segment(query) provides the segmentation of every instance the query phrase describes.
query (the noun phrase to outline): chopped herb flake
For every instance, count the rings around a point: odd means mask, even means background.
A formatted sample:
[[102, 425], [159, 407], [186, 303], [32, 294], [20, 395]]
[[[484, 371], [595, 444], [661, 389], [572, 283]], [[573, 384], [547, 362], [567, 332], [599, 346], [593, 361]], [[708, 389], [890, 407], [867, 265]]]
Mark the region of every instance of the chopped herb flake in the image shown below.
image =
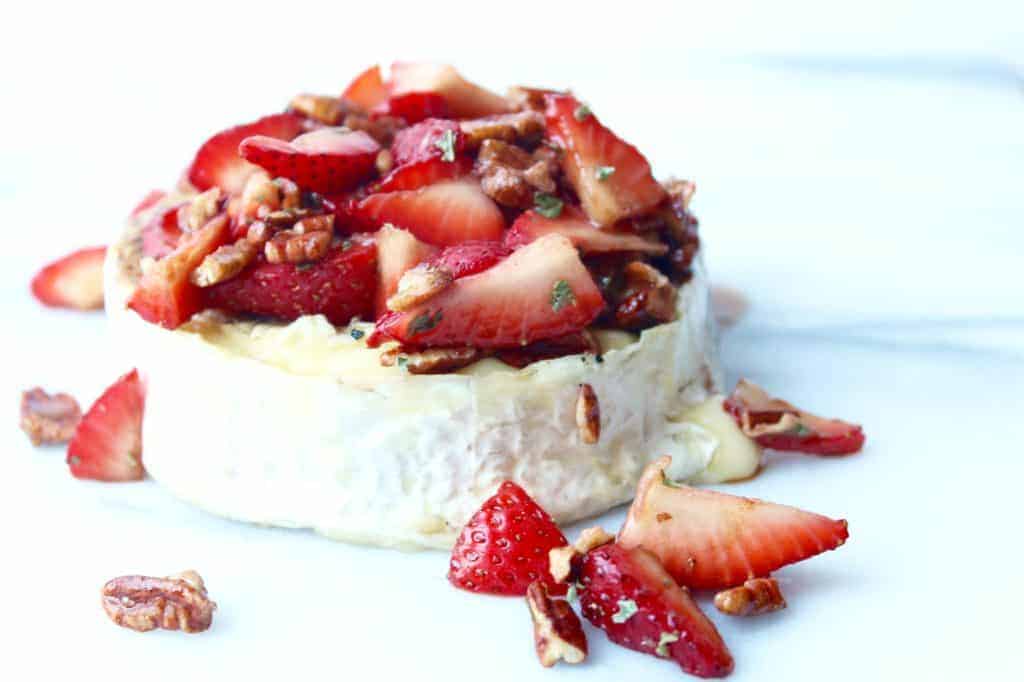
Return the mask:
[[662, 471], [662, 480], [663, 484], [669, 487], [674, 488], [678, 488], [682, 487], [680, 484], [670, 479], [665, 471]]
[[670, 644], [679, 641], [679, 634], [672, 632], [662, 632], [656, 648], [656, 654], [661, 657], [665, 658], [669, 657], [668, 646]]
[[544, 217], [551, 218], [557, 218], [561, 213], [563, 208], [563, 204], [562, 200], [555, 196], [545, 193], [539, 192], [534, 195], [535, 210]]
[[433, 316], [429, 312], [423, 313], [414, 318], [408, 328], [408, 332], [409, 336], [414, 336], [418, 334], [432, 330], [439, 324], [442, 319], [442, 311], [438, 310]]
[[811, 435], [812, 433], [811, 429], [808, 428], [802, 424], [798, 424], [792, 431], [792, 434], [801, 437]]
[[598, 166], [595, 170], [595, 176], [598, 181], [603, 181], [607, 179], [614, 174], [616, 170], [614, 166]]
[[441, 150], [442, 154], [441, 159], [446, 162], [455, 162], [455, 148], [456, 136], [454, 130], [449, 129], [444, 131], [444, 133], [434, 142], [434, 146]]
[[618, 602], [618, 611], [612, 615], [611, 620], [615, 623], [620, 624], [624, 623], [637, 613], [638, 607], [635, 601], [628, 599], [623, 599]]
[[575, 305], [576, 301], [574, 292], [569, 284], [566, 280], [558, 280], [553, 284], [550, 302], [553, 311], [558, 312], [565, 307], [569, 305]]
[[407, 364], [408, 360], [408, 358], [404, 356], [399, 356], [397, 359], [397, 366], [400, 368], [405, 368]]
[[577, 585], [574, 583], [569, 586], [566, 596], [566, 600], [571, 604], [575, 604], [578, 600], [578, 592]]
[[355, 340], [360, 340], [365, 334], [361, 329], [354, 328], [350, 330], [350, 336]]
[[574, 111], [574, 118], [578, 121], [584, 121], [592, 115], [592, 112], [588, 105], [582, 102]]

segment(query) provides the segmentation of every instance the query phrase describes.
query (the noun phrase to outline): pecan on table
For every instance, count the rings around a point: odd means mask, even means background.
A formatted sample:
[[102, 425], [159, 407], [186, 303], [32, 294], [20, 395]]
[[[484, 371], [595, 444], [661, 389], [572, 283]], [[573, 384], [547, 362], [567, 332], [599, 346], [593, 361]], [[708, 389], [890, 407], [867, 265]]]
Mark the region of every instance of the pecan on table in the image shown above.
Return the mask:
[[36, 387], [22, 393], [20, 412], [20, 426], [34, 445], [61, 443], [70, 441], [81, 418], [81, 409], [74, 397], [64, 393], [49, 394], [41, 388]]
[[203, 580], [195, 571], [186, 571], [182, 573], [162, 578], [134, 575], [121, 576], [108, 581], [102, 589], [102, 605], [107, 614], [116, 625], [142, 632], [158, 629], [179, 630], [188, 633], [202, 632], [210, 627], [216, 604], [209, 599]]

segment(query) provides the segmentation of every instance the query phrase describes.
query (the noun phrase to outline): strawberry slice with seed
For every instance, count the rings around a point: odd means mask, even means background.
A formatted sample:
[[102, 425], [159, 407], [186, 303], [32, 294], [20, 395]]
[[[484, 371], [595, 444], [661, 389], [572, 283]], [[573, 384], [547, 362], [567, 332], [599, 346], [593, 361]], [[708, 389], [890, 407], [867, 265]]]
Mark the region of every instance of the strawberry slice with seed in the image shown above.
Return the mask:
[[655, 239], [628, 232], [618, 232], [594, 226], [580, 210], [573, 207], [565, 206], [557, 218], [548, 218], [532, 210], [524, 212], [513, 224], [504, 237], [504, 243], [510, 248], [514, 249], [529, 243], [546, 234], [561, 234], [570, 240], [583, 254], [590, 255], [630, 252], [654, 256], [664, 255], [668, 249], [667, 245]]
[[408, 231], [386, 224], [376, 235], [378, 266], [380, 277], [377, 290], [375, 310], [378, 317], [387, 312], [386, 302], [397, 290], [399, 281], [405, 272], [430, 258], [437, 252], [437, 248], [420, 241]]
[[482, 272], [456, 280], [441, 294], [407, 311], [387, 314], [378, 321], [372, 343], [378, 343], [380, 338], [391, 338], [411, 347], [437, 347], [514, 348], [542, 339], [551, 338], [582, 329], [596, 318], [605, 305], [600, 293], [571, 243], [560, 235], [549, 235], [515, 252], [499, 263]]
[[445, 181], [459, 179], [469, 175], [472, 171], [473, 163], [472, 159], [464, 156], [457, 157], [454, 162], [444, 161], [440, 158], [435, 156], [403, 165], [396, 168], [383, 178], [370, 186], [367, 190], [369, 194], [414, 190]]
[[452, 164], [465, 148], [465, 138], [457, 122], [444, 119], [428, 119], [397, 132], [391, 147], [392, 158], [398, 167], [435, 158]]
[[81, 310], [92, 310], [102, 308], [104, 299], [103, 292], [103, 266], [107, 247], [99, 246], [80, 249], [42, 268], [32, 279], [31, 290], [36, 299], [48, 307], [67, 308]]
[[342, 94], [341, 98], [365, 110], [372, 110], [388, 98], [388, 90], [382, 79], [379, 65], [373, 65], [357, 76]]
[[374, 108], [372, 113], [376, 115], [386, 115], [404, 119], [409, 124], [415, 124], [432, 117], [443, 118], [449, 116], [449, 107], [445, 98], [441, 94], [430, 92], [410, 92], [393, 96]]
[[288, 178], [305, 189], [323, 193], [341, 192], [352, 188], [375, 173], [375, 158], [381, 147], [374, 139], [362, 131], [341, 132], [334, 128], [323, 128], [300, 136], [289, 142], [259, 135], [243, 139], [238, 150], [242, 157], [266, 170], [270, 175]]
[[289, 112], [267, 116], [251, 123], [230, 128], [213, 136], [202, 145], [186, 173], [187, 180], [201, 192], [217, 186], [230, 194], [241, 194], [248, 177], [258, 168], [238, 155], [239, 144], [246, 138], [258, 135], [286, 141], [294, 138], [305, 130], [306, 119], [295, 113]]
[[563, 148], [562, 167], [574, 188], [588, 216], [599, 226], [608, 227], [625, 218], [646, 213], [664, 200], [666, 196], [664, 189], [652, 176], [649, 163], [636, 148], [622, 140], [600, 123], [594, 114], [571, 95], [545, 94], [547, 136]]
[[524, 596], [533, 581], [543, 581], [551, 594], [564, 595], [567, 586], [555, 582], [550, 573], [548, 553], [551, 549], [567, 545], [568, 541], [551, 518], [520, 486], [510, 481], [504, 481], [496, 494], [484, 502], [462, 530], [451, 555], [448, 579], [454, 586], [468, 591], [509, 596]]
[[426, 63], [395, 62], [391, 67], [391, 93], [392, 97], [414, 92], [432, 92], [442, 96], [447, 103], [451, 116], [455, 118], [476, 118], [491, 115], [511, 112], [513, 108], [511, 103], [504, 97], [475, 84], [462, 77], [452, 66]]
[[141, 431], [144, 403], [144, 391], [137, 372], [133, 369], [110, 386], [90, 408], [82, 418], [68, 447], [67, 460], [71, 473], [77, 478], [114, 482], [142, 480], [144, 473], [141, 461], [142, 447], [142, 435]]
[[672, 458], [663, 457], [647, 466], [638, 486], [638, 492], [617, 540], [625, 547], [643, 546], [657, 555], [673, 578], [681, 584], [697, 589], [720, 589], [738, 585], [751, 578], [764, 577], [782, 567], [839, 547], [848, 539], [847, 523], [792, 507], [670, 483], [665, 472]]
[[457, 245], [447, 247], [429, 261], [434, 266], [445, 269], [451, 273], [454, 279], [458, 279], [479, 273], [490, 268], [508, 256], [512, 252], [498, 241], [468, 241]]
[[733, 670], [734, 662], [726, 644], [715, 627], [686, 591], [675, 583], [653, 554], [642, 548], [627, 548], [617, 543], [609, 543], [591, 550], [583, 557], [580, 569], [578, 592], [583, 615], [595, 626], [605, 631], [610, 640], [624, 647], [663, 658], [675, 660], [685, 672], [705, 678], [725, 677]]

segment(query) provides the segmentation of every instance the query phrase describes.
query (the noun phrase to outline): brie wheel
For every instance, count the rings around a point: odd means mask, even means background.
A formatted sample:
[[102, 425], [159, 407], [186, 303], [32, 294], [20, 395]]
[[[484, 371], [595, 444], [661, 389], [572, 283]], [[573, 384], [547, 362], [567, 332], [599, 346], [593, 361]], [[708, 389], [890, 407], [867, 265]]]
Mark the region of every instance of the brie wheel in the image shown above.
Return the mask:
[[[171, 197], [131, 222], [119, 243], [109, 250], [105, 274], [106, 309], [126, 364], [135, 364], [147, 385], [143, 461], [148, 473], [177, 496], [215, 514], [259, 524], [312, 529], [330, 538], [382, 546], [448, 548], [476, 508], [507, 478], [518, 483], [561, 524], [587, 518], [631, 500], [643, 468], [659, 455], [672, 455], [674, 479], [698, 476], [711, 462], [711, 450], [694, 444], [683, 418], [687, 410], [720, 391], [721, 382], [706, 274], [698, 253], [692, 278], [678, 293], [678, 320], [634, 334], [602, 332], [603, 356], [575, 355], [536, 363], [519, 370], [490, 358], [451, 375], [410, 375], [398, 367], [381, 367], [378, 350], [364, 346], [372, 324], [358, 322], [336, 329], [321, 316], [303, 317], [287, 325], [234, 320], [208, 310], [173, 332], [145, 322], [125, 305], [145, 264], [140, 262], [140, 229], [150, 215], [182, 197]], [[576, 396], [581, 383], [591, 384], [598, 398], [601, 418], [600, 439], [595, 445], [582, 443], [575, 417]]]

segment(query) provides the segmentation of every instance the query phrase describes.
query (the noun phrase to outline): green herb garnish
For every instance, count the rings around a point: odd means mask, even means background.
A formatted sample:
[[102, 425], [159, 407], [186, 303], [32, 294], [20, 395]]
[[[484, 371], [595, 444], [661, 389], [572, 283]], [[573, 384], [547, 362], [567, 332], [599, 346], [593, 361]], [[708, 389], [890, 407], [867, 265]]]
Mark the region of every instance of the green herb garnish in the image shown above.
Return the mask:
[[668, 647], [669, 644], [679, 641], [679, 636], [677, 633], [669, 632], [662, 632], [656, 648], [656, 654], [661, 657], [667, 658], [669, 656]]
[[434, 142], [434, 146], [442, 152], [441, 160], [447, 162], [454, 162], [455, 158], [455, 146], [456, 138], [454, 130], [448, 129]]
[[614, 166], [598, 166], [595, 170], [595, 176], [598, 181], [603, 181], [607, 179], [614, 174], [616, 170]]
[[355, 340], [360, 340], [366, 333], [361, 330], [356, 328], [350, 329], [350, 336]]
[[569, 283], [565, 280], [558, 280], [553, 284], [550, 300], [551, 307], [554, 312], [558, 312], [566, 306], [575, 304], [575, 295]]
[[583, 121], [592, 116], [592, 112], [588, 105], [582, 102], [574, 111], [574, 118], [578, 121]]
[[542, 216], [553, 219], [558, 217], [561, 213], [563, 208], [563, 204], [562, 200], [555, 196], [541, 192], [536, 192], [534, 198], [535, 210]]
[[620, 624], [624, 623], [637, 613], [638, 607], [635, 601], [628, 599], [618, 601], [618, 611], [612, 615], [611, 620], [615, 623]]
[[418, 334], [432, 330], [439, 324], [442, 319], [442, 311], [438, 310], [432, 317], [430, 312], [423, 313], [414, 318], [410, 324], [408, 330], [409, 336], [414, 336]]

